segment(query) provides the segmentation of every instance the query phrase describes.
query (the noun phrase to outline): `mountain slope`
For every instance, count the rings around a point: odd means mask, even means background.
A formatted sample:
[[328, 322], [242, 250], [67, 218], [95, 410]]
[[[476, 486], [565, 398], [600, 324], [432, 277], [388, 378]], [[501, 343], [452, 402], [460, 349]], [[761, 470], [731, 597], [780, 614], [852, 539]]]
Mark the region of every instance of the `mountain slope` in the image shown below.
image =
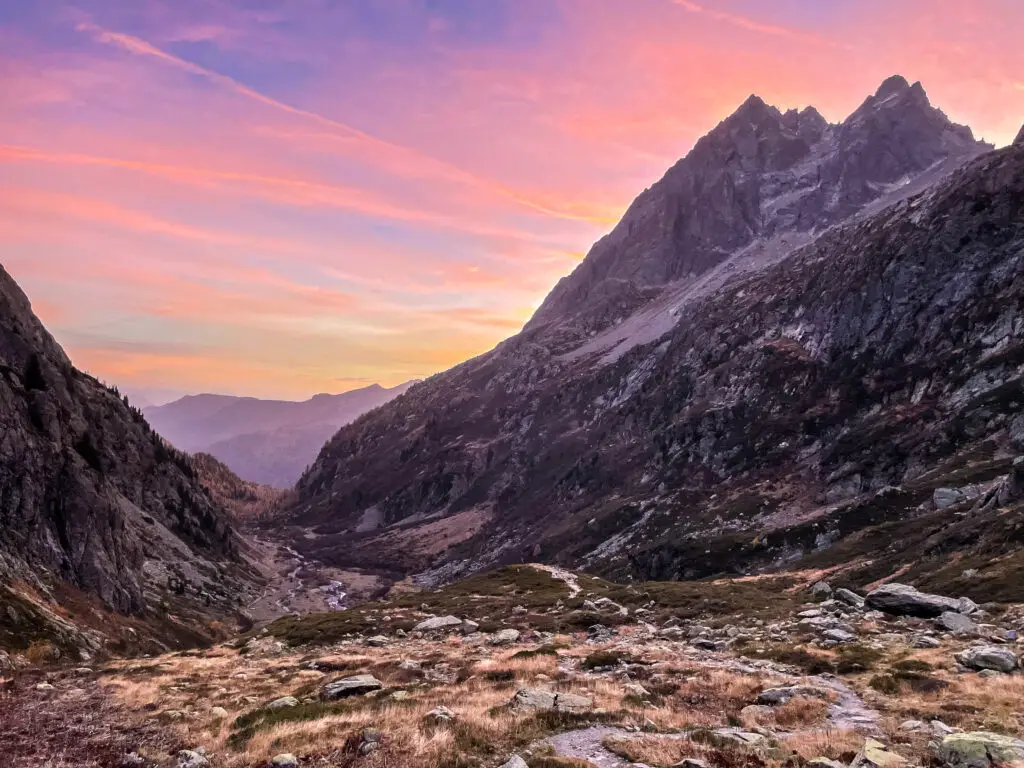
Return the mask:
[[318, 395], [304, 402], [276, 401], [218, 395], [188, 396], [169, 404], [146, 409], [144, 413], [156, 430], [180, 450], [208, 453], [223, 462], [243, 479], [280, 488], [291, 487], [315, 458], [322, 445], [342, 426], [373, 409], [404, 393], [414, 381], [389, 389], [376, 385], [338, 395]]
[[[754, 169], [736, 173], [754, 175], [764, 218], [705, 210], [685, 226], [708, 235], [695, 246], [677, 238], [679, 226], [632, 229], [647, 244], [633, 249], [626, 226], [644, 206], [633, 206], [608, 243], [599, 244], [568, 283], [583, 286], [563, 311], [564, 282], [522, 333], [482, 356], [427, 381], [404, 397], [338, 432], [299, 485], [294, 523], [315, 533], [296, 543], [314, 557], [406, 572], [432, 568], [427, 578], [445, 578], [493, 563], [537, 558], [667, 578], [769, 565], [852, 534], [857, 525], [836, 522], [877, 491], [909, 482], [972, 448], [1004, 471], [1020, 383], [1016, 354], [1024, 331], [1014, 319], [1024, 292], [1019, 276], [1024, 154], [1016, 147], [987, 155], [943, 181], [948, 172], [984, 149], [929, 107], [919, 86], [891, 79], [842, 125], [824, 128], [812, 114], [784, 117], [751, 99], [723, 126], [739, 153], [752, 112], [768, 126], [755, 131]], [[783, 117], [813, 137], [833, 134], [807, 193], [810, 218], [761, 194], [778, 167], [788, 168], [809, 142], [775, 131]], [[749, 237], [791, 237], [790, 248], [676, 301], [680, 269], [715, 273], [714, 249], [746, 251]], [[611, 294], [637, 301], [634, 318], [657, 310], [671, 322], [610, 356], [582, 341], [599, 337]], [[771, 547], [745, 551], [732, 560], [705, 554], [761, 539], [774, 530]], [[613, 245], [625, 256], [596, 284], [591, 281]], [[860, 527], [878, 522], [878, 514], [908, 514], [905, 497], [896, 508], [858, 517]], [[697, 193], [664, 206], [672, 212], [706, 203]], [[623, 270], [646, 277], [622, 294]], [[718, 226], [752, 225], [733, 241]], [[721, 174], [711, 166], [701, 171], [702, 187]], [[732, 169], [733, 152], [722, 150], [714, 160]], [[786, 177], [791, 188], [802, 186], [803, 173]], [[732, 181], [711, 188], [737, 189]]]
[[0, 645], [25, 643], [41, 632], [60, 635], [59, 640], [73, 642], [75, 616], [69, 605], [76, 602], [86, 624], [108, 611], [135, 618], [122, 624], [140, 641], [147, 635], [160, 639], [183, 638], [193, 642], [209, 634], [209, 621], [232, 619], [254, 579], [241, 554], [242, 545], [223, 512], [202, 487], [187, 457], [167, 447], [138, 411], [131, 408], [117, 393], [77, 370], [35, 316], [27, 298], [7, 273], [0, 267], [0, 577], [0, 604], [11, 606], [0, 630]]

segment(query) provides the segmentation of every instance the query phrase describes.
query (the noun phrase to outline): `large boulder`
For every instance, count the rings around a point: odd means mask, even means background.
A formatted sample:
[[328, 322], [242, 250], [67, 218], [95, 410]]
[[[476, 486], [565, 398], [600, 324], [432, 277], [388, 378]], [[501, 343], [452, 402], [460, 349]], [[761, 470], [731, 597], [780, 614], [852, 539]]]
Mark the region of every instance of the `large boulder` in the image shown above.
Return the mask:
[[944, 737], [938, 748], [938, 756], [943, 765], [949, 768], [987, 768], [1024, 760], [1024, 741], [1013, 737], [987, 732], [952, 733]]
[[326, 700], [335, 700], [357, 695], [363, 695], [383, 688], [383, 683], [370, 674], [363, 674], [341, 679], [328, 684], [321, 690], [321, 699]]
[[588, 712], [593, 709], [593, 701], [587, 697], [535, 688], [526, 688], [518, 691], [508, 705], [514, 711], [533, 710], [550, 711], [574, 714], [580, 714]]
[[924, 593], [909, 585], [894, 583], [889, 583], [878, 587], [866, 596], [865, 603], [867, 608], [897, 615], [914, 616], [926, 618], [936, 618], [947, 612], [967, 614], [972, 612], [978, 608], [972, 601]]
[[463, 621], [457, 617], [451, 616], [446, 616], [442, 617], [432, 617], [421, 622], [414, 627], [414, 631], [427, 632], [435, 631], [454, 630], [462, 627]]
[[1007, 648], [996, 646], [982, 645], [984, 646], [975, 646], [955, 654], [956, 660], [963, 666], [976, 670], [992, 670], [1007, 673], [1014, 671], [1018, 667], [1018, 662], [1014, 653]]

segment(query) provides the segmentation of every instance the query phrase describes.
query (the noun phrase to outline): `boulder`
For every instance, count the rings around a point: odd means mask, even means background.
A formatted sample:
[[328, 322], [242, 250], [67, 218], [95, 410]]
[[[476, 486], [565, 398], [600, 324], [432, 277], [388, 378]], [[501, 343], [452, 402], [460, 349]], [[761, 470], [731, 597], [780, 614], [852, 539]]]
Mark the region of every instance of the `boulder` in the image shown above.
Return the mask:
[[270, 763], [273, 768], [298, 768], [299, 762], [296, 756], [290, 753], [283, 753], [275, 756], [271, 759]]
[[906, 764], [906, 759], [896, 753], [891, 751], [883, 744], [873, 739], [867, 738], [860, 752], [851, 764], [849, 768], [898, 768]]
[[966, 500], [968, 497], [958, 489], [952, 488], [936, 488], [933, 493], [933, 503], [936, 509], [945, 509]]
[[828, 640], [838, 643], [847, 643], [857, 641], [857, 636], [853, 633], [842, 629], [835, 628], [826, 630], [823, 634], [823, 637]]
[[528, 764], [523, 759], [517, 755], [514, 755], [499, 768], [529, 768]]
[[865, 598], [846, 588], [839, 588], [835, 590], [834, 595], [836, 599], [849, 605], [858, 608], [863, 608], [865, 605]]
[[437, 726], [449, 725], [455, 721], [456, 717], [455, 713], [451, 710], [443, 706], [439, 706], [427, 713], [424, 718], [428, 723]]
[[960, 613], [950, 611], [946, 611], [940, 615], [936, 622], [940, 627], [955, 634], [978, 634], [978, 627], [970, 618]]
[[382, 689], [383, 683], [371, 675], [364, 674], [341, 679], [328, 684], [321, 690], [321, 699], [326, 700], [335, 700], [357, 695], [363, 695], [370, 692]]
[[963, 613], [968, 606], [957, 599], [924, 593], [909, 585], [892, 583], [882, 585], [869, 593], [865, 599], [865, 604], [869, 609], [878, 610], [890, 614], [912, 616], [927, 618], [936, 618], [947, 612]]
[[177, 754], [177, 762], [178, 768], [209, 768], [210, 762], [203, 749], [191, 750], [180, 750]]
[[427, 632], [453, 630], [462, 626], [463, 621], [453, 616], [446, 616], [442, 617], [433, 617], [420, 622], [414, 627], [414, 631]]
[[299, 705], [299, 700], [292, 696], [286, 696], [277, 699], [268, 704], [265, 708], [274, 711], [287, 708], [295, 707]]
[[987, 732], [953, 733], [944, 737], [938, 748], [938, 759], [948, 768], [986, 768], [1024, 760], [1024, 741], [1013, 737]]
[[831, 587], [827, 582], [819, 581], [812, 585], [811, 590], [812, 597], [817, 600], [820, 601], [826, 600], [832, 597], [833, 592]]
[[519, 641], [521, 635], [519, 631], [514, 629], [504, 629], [491, 635], [488, 642], [492, 645], [496, 646], [513, 644]]
[[993, 670], [999, 672], [1008, 673], [1014, 671], [1018, 665], [1017, 658], [1013, 652], [1003, 647], [997, 646], [975, 646], [955, 654], [956, 661], [966, 667], [976, 670]]
[[559, 693], [543, 689], [527, 688], [518, 691], [509, 703], [510, 708], [514, 711], [532, 710], [551, 711], [578, 714], [588, 712], [593, 709], [593, 700], [575, 694]]

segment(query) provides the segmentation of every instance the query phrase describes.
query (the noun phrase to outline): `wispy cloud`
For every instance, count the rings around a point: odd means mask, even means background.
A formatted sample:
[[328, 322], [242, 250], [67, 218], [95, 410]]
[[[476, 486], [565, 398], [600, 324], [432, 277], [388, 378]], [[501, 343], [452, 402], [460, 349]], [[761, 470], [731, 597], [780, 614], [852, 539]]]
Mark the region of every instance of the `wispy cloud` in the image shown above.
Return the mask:
[[[531, 210], [553, 217], [587, 221], [596, 220], [585, 213], [559, 209], [555, 203], [532, 199], [513, 189], [500, 185], [418, 151], [371, 135], [345, 123], [310, 110], [299, 108], [269, 96], [230, 77], [174, 55], [138, 37], [105, 29], [90, 22], [79, 22], [77, 30], [91, 34], [99, 42], [113, 45], [133, 54], [151, 57], [193, 75], [201, 76], [222, 87], [265, 106], [314, 122], [335, 132], [342, 138], [350, 142], [363, 159], [379, 163], [395, 173], [416, 178], [434, 178], [470, 186], [484, 192], [497, 195]], [[596, 218], [597, 223], [609, 223], [608, 218]]]

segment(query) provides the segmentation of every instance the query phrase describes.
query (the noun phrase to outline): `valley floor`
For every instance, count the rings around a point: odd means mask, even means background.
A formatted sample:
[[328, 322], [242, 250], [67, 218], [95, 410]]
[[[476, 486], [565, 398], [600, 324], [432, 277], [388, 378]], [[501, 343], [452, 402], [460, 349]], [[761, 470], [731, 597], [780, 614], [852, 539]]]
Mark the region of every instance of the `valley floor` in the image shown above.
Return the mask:
[[582, 575], [525, 565], [485, 574], [457, 585], [337, 612], [280, 619], [259, 632], [211, 648], [76, 668], [26, 666], [7, 672], [0, 693], [0, 753], [19, 766], [159, 766], [163, 768], [334, 766], [429, 768], [579, 768], [739, 766], [986, 766], [1024, 757], [1024, 675], [1019, 669], [1017, 636], [1024, 627], [1023, 607], [971, 604], [933, 619], [898, 617], [871, 610], [854, 594], [812, 583], [818, 574], [793, 574], [771, 579], [623, 587]]

